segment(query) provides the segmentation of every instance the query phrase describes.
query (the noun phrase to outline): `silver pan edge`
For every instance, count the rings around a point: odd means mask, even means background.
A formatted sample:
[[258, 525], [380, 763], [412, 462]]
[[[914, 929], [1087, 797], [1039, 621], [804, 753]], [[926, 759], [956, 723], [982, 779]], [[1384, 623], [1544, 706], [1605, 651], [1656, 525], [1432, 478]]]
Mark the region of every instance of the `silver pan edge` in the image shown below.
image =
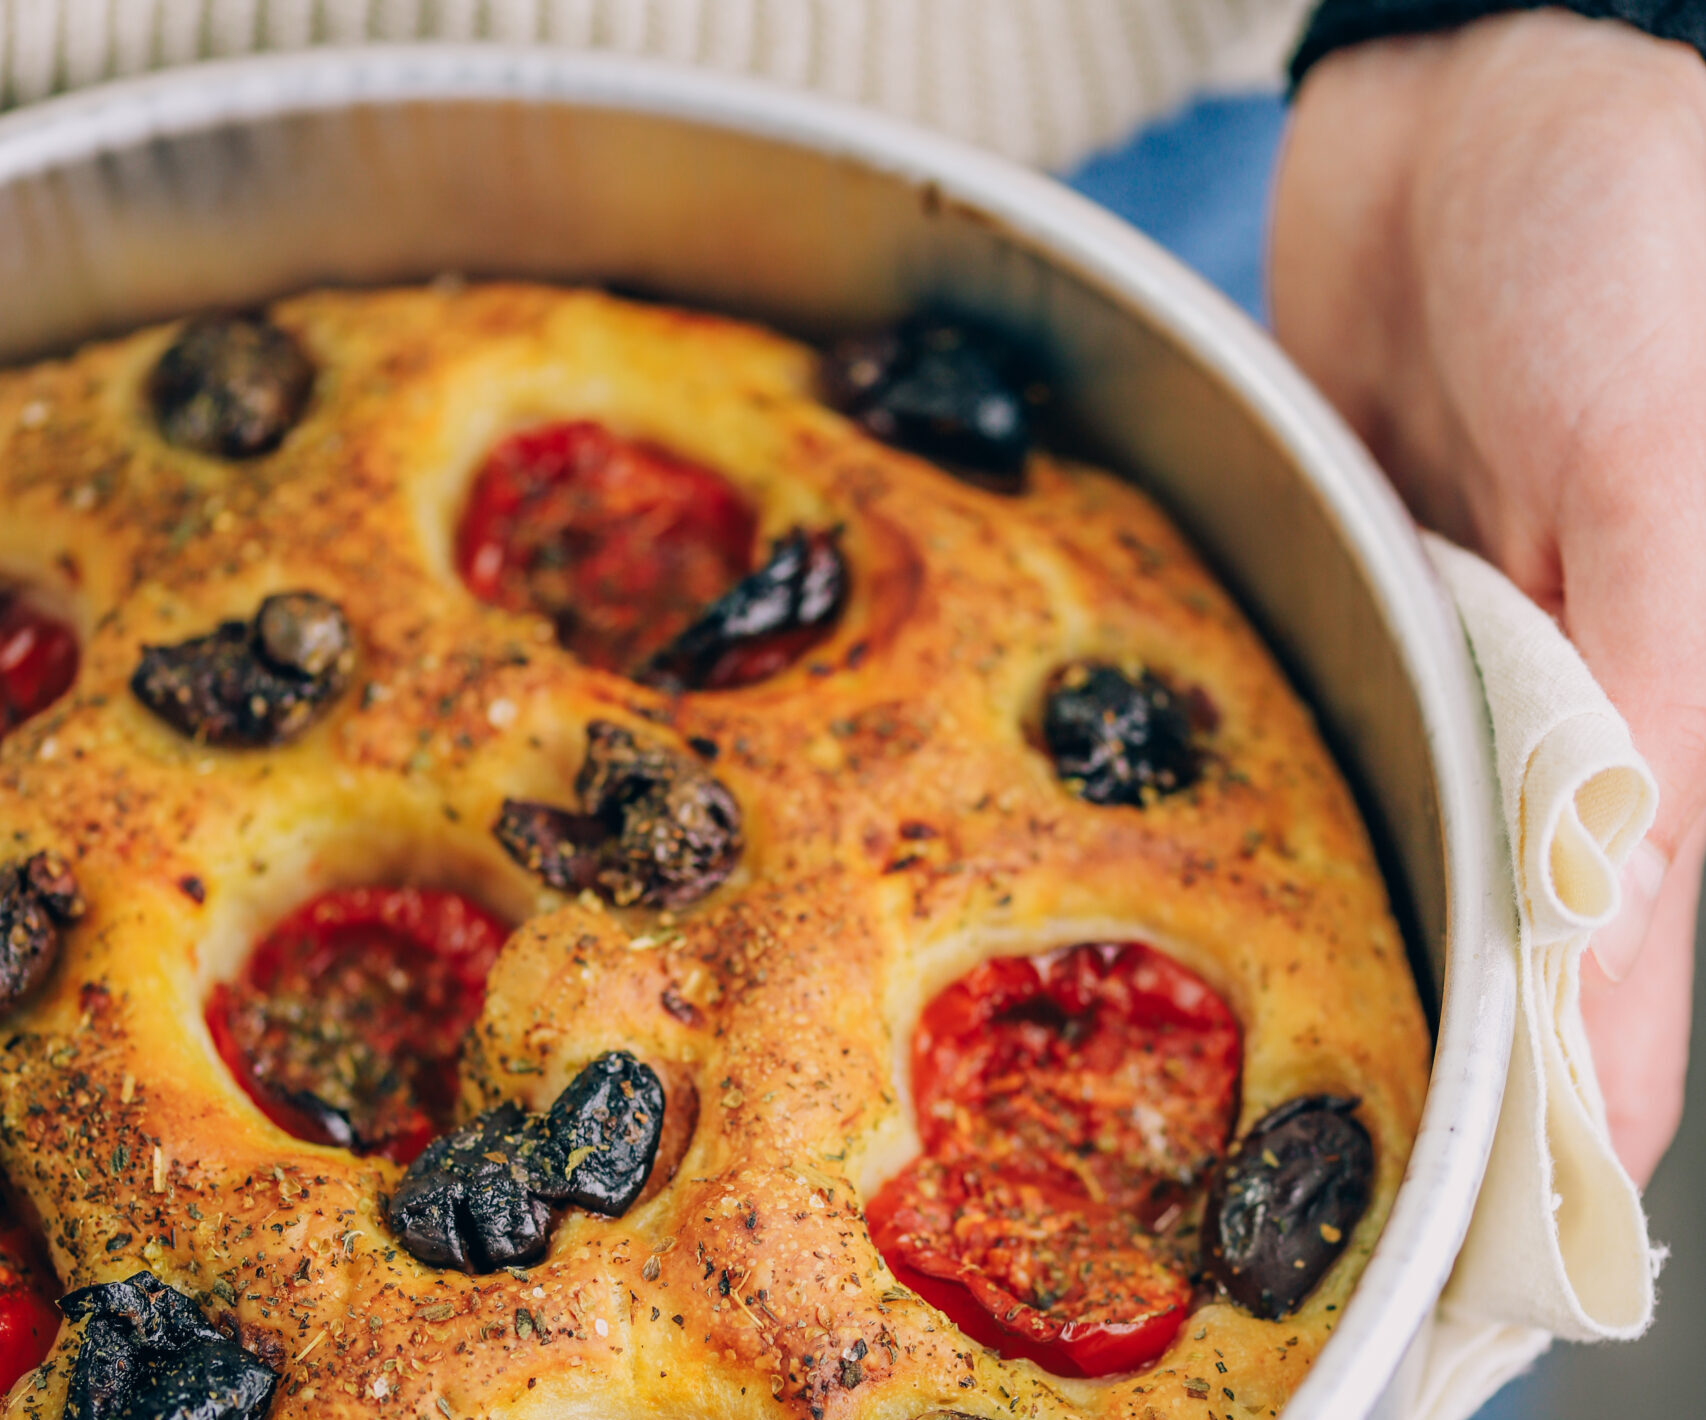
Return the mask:
[[1436, 1055], [1422, 1124], [1393, 1213], [1340, 1324], [1285, 1414], [1346, 1420], [1398, 1416], [1422, 1331], [1468, 1225], [1501, 1102], [1514, 1017], [1515, 963], [1487, 946], [1487, 923], [1511, 910], [1482, 700], [1462, 634], [1404, 511], [1363, 449], [1261, 332], [1202, 282], [1117, 219], [1051, 181], [949, 140], [855, 109], [765, 86], [643, 62], [493, 46], [410, 46], [317, 51], [216, 63], [104, 86], [0, 117], [0, 363], [66, 350], [84, 339], [202, 306], [246, 304], [318, 283], [371, 284], [457, 273], [614, 282], [755, 316], [805, 334], [873, 323], [930, 300], [993, 317], [1046, 347], [1059, 370], [1071, 421], [1102, 456], [1162, 497], [1250, 612], [1308, 698], [1361, 797], [1438, 1018]]

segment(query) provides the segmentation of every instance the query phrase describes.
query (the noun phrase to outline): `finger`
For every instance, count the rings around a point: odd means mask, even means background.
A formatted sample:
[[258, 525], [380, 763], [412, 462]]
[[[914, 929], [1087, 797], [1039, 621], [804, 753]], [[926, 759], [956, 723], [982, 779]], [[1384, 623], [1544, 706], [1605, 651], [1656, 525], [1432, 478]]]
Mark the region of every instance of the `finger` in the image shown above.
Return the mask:
[[1624, 980], [1633, 968], [1651, 929], [1671, 861], [1655, 842], [1643, 841], [1632, 852], [1620, 874], [1620, 906], [1616, 918], [1594, 933], [1591, 944], [1593, 954], [1601, 970], [1613, 983]]
[[1599, 970], [1591, 953], [1582, 962], [1582, 1009], [1616, 1153], [1637, 1183], [1645, 1187], [1676, 1132], [1681, 1117], [1688, 1050], [1693, 963], [1702, 862], [1706, 855], [1705, 817], [1688, 832], [1659, 894], [1646, 944], [1632, 973], [1622, 983], [1613, 983]]
[[[1706, 185], [1698, 179], [1706, 154], [1689, 141], [1661, 142], [1656, 137], [1641, 160], [1627, 165], [1633, 184], [1616, 206], [1646, 235], [1615, 242], [1619, 214], [1601, 210], [1589, 226], [1592, 251], [1605, 253], [1595, 280], [1560, 284], [1543, 324], [1556, 348], [1570, 351], [1548, 422], [1571, 421], [1567, 439], [1550, 450], [1544, 437], [1527, 442], [1529, 455], [1555, 458], [1556, 595], [1564, 628], [1626, 721], [1659, 784], [1661, 804], [1646, 847], [1626, 866], [1621, 917], [1595, 941], [1595, 954], [1614, 979], [1630, 970], [1662, 893], [1693, 892], [1693, 882], [1667, 889], [1662, 871], [1686, 831], [1706, 813], [1706, 528], [1706, 415], [1696, 394], [1706, 376], [1706, 263], [1698, 242], [1678, 234], [1706, 230]], [[1685, 880], [1697, 876], [1697, 864], [1685, 861], [1677, 870]], [[1548, 480], [1537, 475], [1528, 486], [1544, 490]], [[1574, 291], [1574, 301], [1558, 302], [1559, 291]]]
[[[1584, 432], [1576, 447], [1577, 467], [1565, 473], [1560, 512], [1559, 554], [1564, 628], [1620, 712], [1658, 780], [1662, 797], [1651, 840], [1666, 857], [1674, 857], [1683, 832], [1706, 811], [1706, 556], [1706, 420], [1695, 392], [1706, 378], [1706, 338], [1675, 330], [1666, 332], [1647, 381], [1631, 379], [1619, 395], [1615, 412]], [[1706, 320], [1706, 276], [1703, 272], [1698, 309]]]
[[[1593, 436], [1594, 475], [1569, 477], [1559, 545], [1564, 628], [1630, 728], [1660, 787], [1659, 810], [1648, 840], [1632, 855], [1622, 874], [1623, 899], [1618, 918], [1595, 936], [1592, 951], [1610, 978], [1621, 979], [1633, 969], [1645, 942], [1663, 938], [1655, 916], [1661, 903], [1695, 891], [1699, 860], [1678, 858], [1679, 841], [1706, 811], [1706, 557], [1706, 422], [1696, 410], [1679, 411], [1649, 390], [1631, 396], [1637, 407], [1618, 428]], [[1679, 350], [1674, 369], [1706, 372], [1706, 349], [1691, 361]]]

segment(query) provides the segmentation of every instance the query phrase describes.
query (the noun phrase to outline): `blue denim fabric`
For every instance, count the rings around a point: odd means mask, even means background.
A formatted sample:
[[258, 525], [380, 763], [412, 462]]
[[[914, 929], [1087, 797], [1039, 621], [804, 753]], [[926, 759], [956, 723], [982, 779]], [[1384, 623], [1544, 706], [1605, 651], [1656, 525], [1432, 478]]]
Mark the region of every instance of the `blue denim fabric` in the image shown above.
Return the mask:
[[1126, 145], [1095, 156], [1065, 178], [1078, 191], [1118, 213], [1205, 276], [1260, 321], [1265, 311], [1262, 263], [1269, 189], [1284, 120], [1284, 108], [1278, 94], [1206, 98], [1144, 128]]

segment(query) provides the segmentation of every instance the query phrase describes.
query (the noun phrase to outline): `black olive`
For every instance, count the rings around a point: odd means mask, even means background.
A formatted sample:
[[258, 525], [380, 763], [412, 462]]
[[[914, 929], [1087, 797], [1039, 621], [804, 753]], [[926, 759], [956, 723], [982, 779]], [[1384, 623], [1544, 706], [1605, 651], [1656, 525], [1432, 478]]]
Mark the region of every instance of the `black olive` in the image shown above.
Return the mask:
[[772, 674], [832, 627], [845, 601], [849, 579], [839, 545], [839, 530], [807, 532], [797, 527], [774, 543], [768, 561], [711, 605], [699, 619], [654, 656], [635, 677], [643, 682], [675, 691], [739, 686]]
[[80, 918], [86, 910], [69, 866], [56, 854], [42, 852], [20, 861], [0, 865], [0, 1009], [7, 1009], [33, 990], [45, 977], [57, 955], [61, 929]]
[[292, 335], [258, 315], [201, 317], [186, 324], [155, 366], [147, 392], [162, 436], [170, 443], [210, 455], [236, 460], [273, 450], [303, 414], [315, 376], [310, 360]]
[[537, 1260], [547, 1250], [552, 1206], [568, 1203], [609, 1216], [620, 1215], [637, 1199], [651, 1172], [661, 1132], [665, 1095], [655, 1073], [623, 1051], [600, 1056], [580, 1072], [545, 1115], [528, 1115], [515, 1103], [502, 1104], [430, 1144], [408, 1169], [390, 1203], [388, 1220], [409, 1253], [425, 1264], [482, 1273]]
[[1317, 1094], [1294, 1099], [1274, 1109], [1257, 1122], [1225, 1162], [1210, 1187], [1203, 1226], [1203, 1245], [1208, 1270], [1236, 1302], [1262, 1319], [1275, 1319], [1295, 1310], [1339, 1256], [1369, 1202], [1374, 1163], [1371, 1139], [1353, 1113], [1359, 1100]]
[[876, 437], [941, 464], [969, 480], [1008, 494], [1021, 491], [1031, 439], [1031, 404], [1041, 389], [1010, 342], [983, 326], [919, 316], [884, 334], [847, 340], [833, 349], [825, 367], [825, 398]]
[[492, 831], [511, 857], [550, 886], [563, 890], [576, 891], [591, 888], [596, 878], [598, 845], [609, 835], [598, 817], [535, 801], [506, 799]]
[[588, 725], [588, 752], [575, 782], [582, 806], [580, 812], [531, 801], [506, 800], [493, 831], [510, 855], [553, 887], [574, 891], [590, 889], [617, 905], [682, 906], [707, 894], [734, 869], [742, 847], [740, 808], [728, 789], [693, 759], [656, 746], [640, 747], [628, 731], [608, 721]]
[[536, 1260], [545, 1251], [549, 1238], [550, 1205], [536, 1190], [548, 1182], [549, 1164], [555, 1157], [538, 1117], [530, 1117], [515, 1103], [506, 1103], [484, 1113], [469, 1124], [433, 1141], [411, 1164], [390, 1203], [388, 1219], [407, 1250], [423, 1263], [481, 1273]]
[[217, 1342], [199, 1344], [153, 1365], [117, 1415], [115, 1420], [257, 1420], [269, 1412], [278, 1376], [249, 1353], [223, 1339]]
[[66, 1420], [259, 1420], [269, 1411], [280, 1376], [266, 1364], [211, 1327], [191, 1300], [144, 1271], [122, 1281], [95, 1285], [71, 1293], [58, 1304], [69, 1320], [87, 1322], [71, 1374], [65, 1410]]
[[608, 1216], [619, 1216], [633, 1204], [650, 1176], [661, 1135], [665, 1100], [661, 1083], [653, 1071], [626, 1052], [610, 1052], [586, 1066], [555, 1101], [546, 1117], [552, 1144], [573, 1166], [567, 1170], [566, 1199], [582, 1209]]
[[251, 621], [224, 621], [210, 634], [170, 645], [144, 647], [140, 663], [129, 684], [142, 705], [181, 732], [205, 743], [227, 747], [265, 747], [283, 743], [302, 733], [346, 688], [355, 662], [353, 635], [340, 607], [315, 593], [297, 590], [267, 597]]
[[1045, 700], [1043, 736], [1057, 773], [1079, 796], [1095, 804], [1144, 806], [1150, 799], [1186, 788], [1201, 776], [1201, 757], [1193, 741], [1190, 719], [1164, 681], [1145, 671], [1134, 681], [1112, 665], [1089, 663], [1069, 667], [1054, 678]]
[[351, 651], [350, 629], [339, 606], [308, 591], [272, 595], [263, 602], [255, 618], [256, 640], [261, 655], [275, 667], [311, 678], [326, 677]]
[[339, 1147], [364, 1150], [371, 1148], [375, 1142], [356, 1130], [350, 1111], [328, 1102], [309, 1089], [295, 1089], [278, 1092], [282, 1102], [306, 1116], [321, 1133], [325, 1142]]

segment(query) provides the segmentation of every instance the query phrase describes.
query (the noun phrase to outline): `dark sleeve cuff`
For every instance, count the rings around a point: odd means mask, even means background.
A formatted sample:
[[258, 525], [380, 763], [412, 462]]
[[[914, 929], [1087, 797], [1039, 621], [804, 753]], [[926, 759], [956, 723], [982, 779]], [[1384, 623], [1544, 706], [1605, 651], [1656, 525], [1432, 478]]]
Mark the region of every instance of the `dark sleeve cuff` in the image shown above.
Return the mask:
[[[1321, 0], [1292, 59], [1289, 72], [1293, 93], [1309, 69], [1320, 59], [1334, 50], [1372, 39], [1448, 29], [1496, 13], [1548, 7], [1546, 0], [1509, 0], [1505, 3], [1483, 0]], [[1706, 54], [1706, 4], [1698, 0], [1551, 0], [1550, 7], [1566, 9], [1590, 18], [1620, 20], [1659, 38], [1683, 41]]]

